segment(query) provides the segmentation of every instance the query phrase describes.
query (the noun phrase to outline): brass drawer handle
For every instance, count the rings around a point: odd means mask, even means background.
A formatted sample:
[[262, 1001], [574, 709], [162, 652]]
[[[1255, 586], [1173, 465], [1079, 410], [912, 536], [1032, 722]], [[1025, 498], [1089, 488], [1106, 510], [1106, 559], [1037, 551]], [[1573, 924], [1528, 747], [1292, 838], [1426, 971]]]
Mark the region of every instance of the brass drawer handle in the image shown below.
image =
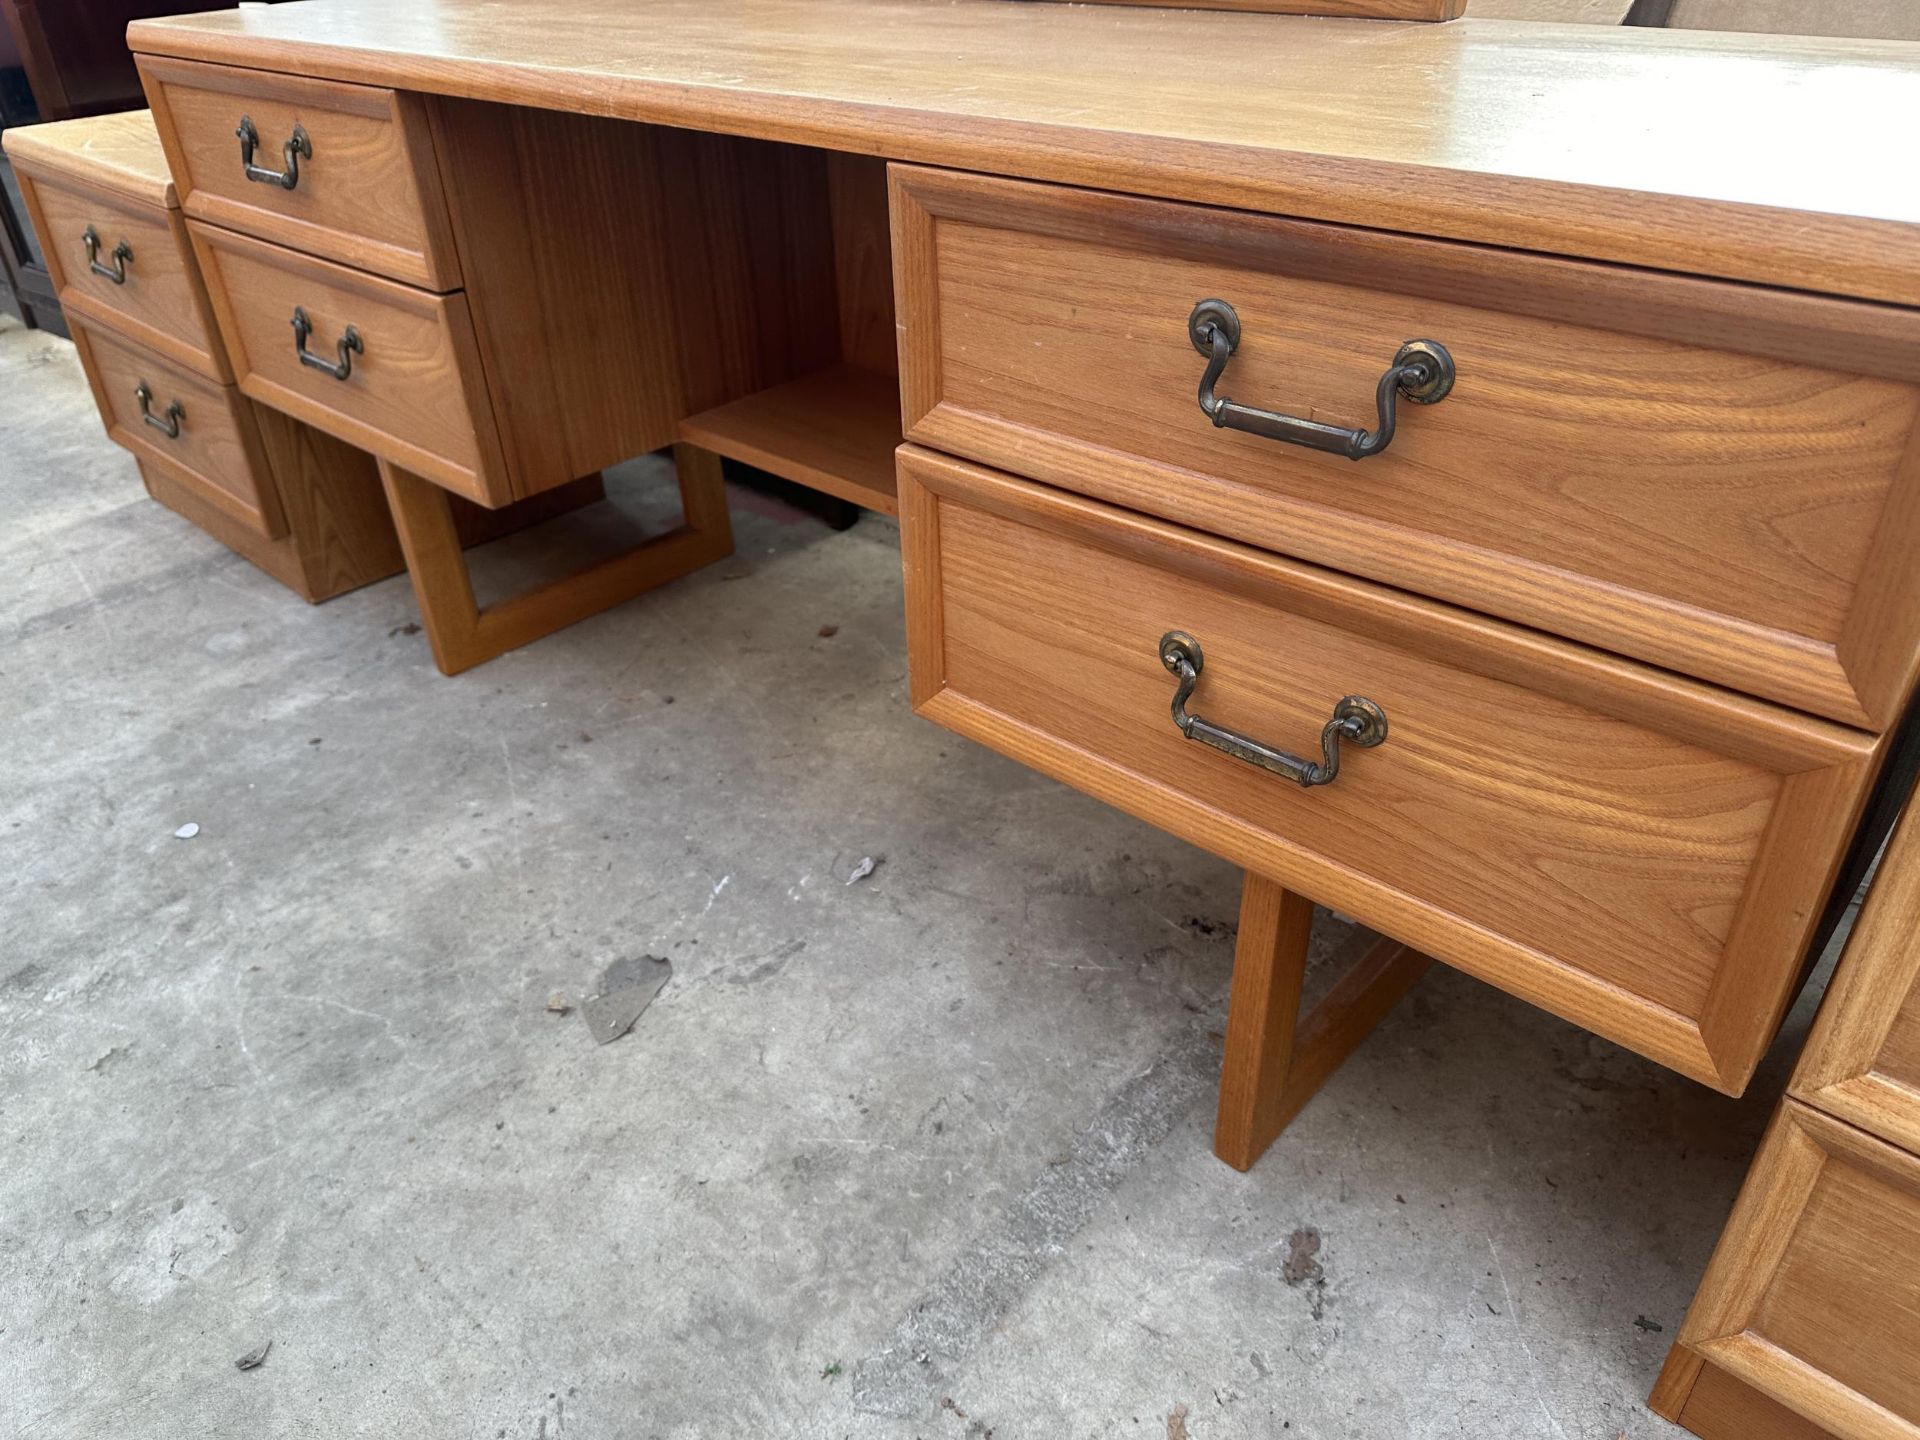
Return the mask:
[[99, 259], [101, 241], [95, 226], [89, 225], [81, 237], [91, 271], [109, 280], [116, 285], [125, 285], [127, 278], [127, 266], [134, 258], [132, 247], [124, 238], [114, 247], [110, 257], [114, 263], [110, 266], [101, 263]]
[[254, 161], [255, 152], [261, 141], [251, 118], [243, 115], [235, 132], [239, 140], [245, 176], [250, 181], [277, 185], [291, 192], [299, 182], [299, 161], [303, 158], [311, 161], [313, 154], [311, 142], [303, 127], [296, 123], [290, 137], [282, 147], [284, 169], [276, 171], [257, 165]]
[[340, 381], [348, 379], [352, 372], [354, 354], [364, 354], [363, 342], [356, 328], [349, 324], [336, 346], [337, 362], [331, 362], [307, 350], [307, 342], [313, 331], [312, 324], [303, 307], [296, 307], [291, 322], [294, 333], [298, 358], [302, 364], [321, 371]]
[[1435, 404], [1448, 394], [1455, 380], [1455, 365], [1445, 347], [1433, 340], [1406, 341], [1377, 385], [1378, 427], [1372, 431], [1339, 427], [1304, 418], [1255, 408], [1215, 395], [1214, 389], [1241, 340], [1241, 324], [1232, 306], [1220, 299], [1206, 299], [1196, 304], [1189, 318], [1189, 337], [1196, 350], [1209, 360], [1198, 390], [1199, 406], [1216, 427], [1234, 429], [1359, 460], [1384, 451], [1394, 438], [1398, 397], [1402, 395], [1419, 404]]
[[1351, 695], [1341, 698], [1321, 734], [1322, 761], [1316, 763], [1214, 725], [1186, 709], [1205, 663], [1198, 640], [1185, 632], [1171, 631], [1160, 637], [1159, 656], [1166, 669], [1177, 677], [1179, 684], [1171, 707], [1174, 723], [1186, 738], [1203, 743], [1230, 756], [1282, 776], [1305, 788], [1332, 783], [1339, 773], [1341, 740], [1367, 749], [1379, 745], [1387, 738], [1388, 722], [1384, 711], [1373, 700]]
[[181, 432], [185, 409], [178, 398], [171, 402], [160, 417], [152, 413], [153, 391], [145, 381], [140, 381], [136, 388], [136, 394], [144, 424], [162, 432], [170, 439], [177, 439]]

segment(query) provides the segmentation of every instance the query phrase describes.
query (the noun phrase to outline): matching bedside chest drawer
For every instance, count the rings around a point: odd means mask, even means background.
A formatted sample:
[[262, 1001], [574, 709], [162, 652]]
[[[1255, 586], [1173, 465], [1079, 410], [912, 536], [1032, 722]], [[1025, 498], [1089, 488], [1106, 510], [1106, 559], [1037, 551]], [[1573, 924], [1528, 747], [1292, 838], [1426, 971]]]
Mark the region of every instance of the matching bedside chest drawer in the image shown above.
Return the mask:
[[1679, 1338], [1687, 1350], [1810, 1422], [1809, 1433], [1849, 1440], [1920, 1440], [1920, 1159], [1792, 1099], [1782, 1103], [1751, 1170]]
[[[1778, 1025], [1872, 770], [1874, 738], [1565, 642], [907, 446], [899, 458], [913, 700], [921, 714], [1714, 1087], [1739, 1093]], [[1310, 788], [1269, 769], [1330, 761], [1336, 776]], [[1168, 710], [1182, 690], [1191, 739]]]
[[440, 292], [462, 283], [424, 102], [417, 96], [376, 88], [177, 60], [142, 57], [139, 68], [187, 215]]
[[483, 504], [500, 504], [512, 498], [465, 294], [434, 295], [197, 221], [188, 224], [240, 387], [251, 397]]
[[1794, 1096], [1920, 1156], [1920, 922], [1920, 866], [1911, 845], [1920, 841], [1920, 810], [1911, 807], [1880, 862], [1867, 905], [1851, 932], [1844, 961], [1833, 977], [1789, 1090]]
[[268, 539], [286, 532], [278, 496], [264, 478], [270, 473], [249, 405], [233, 387], [219, 384], [151, 355], [102, 327], [81, 322], [73, 326], [74, 335], [110, 437], [191, 489], [198, 497]]
[[185, 228], [177, 212], [138, 203], [81, 182], [71, 182], [42, 175], [27, 178], [35, 220], [61, 302], [77, 314], [102, 320], [148, 347], [216, 381], [232, 379], [193, 260]]
[[[1920, 318], [1914, 312], [1547, 257], [1058, 187], [896, 166], [890, 171], [907, 438], [1166, 519], [1482, 611], [1857, 726], [1890, 725], [1920, 659], [1920, 595], [1910, 561], [1920, 537]], [[1208, 373], [1226, 427], [1216, 425], [1197, 394]], [[1396, 410], [1390, 443], [1381, 442], [1386, 401]]]

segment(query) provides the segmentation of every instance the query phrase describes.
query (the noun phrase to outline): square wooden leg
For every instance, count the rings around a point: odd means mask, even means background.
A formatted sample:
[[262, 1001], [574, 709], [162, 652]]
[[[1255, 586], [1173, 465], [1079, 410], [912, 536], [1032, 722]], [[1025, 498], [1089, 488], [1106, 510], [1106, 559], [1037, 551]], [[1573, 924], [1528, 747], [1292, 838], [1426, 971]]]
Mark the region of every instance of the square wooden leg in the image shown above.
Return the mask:
[[484, 610], [478, 608], [447, 491], [383, 460], [379, 469], [432, 651], [443, 674], [454, 675], [732, 554], [733, 546], [719, 456], [682, 444], [674, 452], [685, 521], [680, 527], [617, 555]]
[[1425, 971], [1431, 959], [1397, 942], [1383, 939], [1370, 948], [1305, 1018], [1299, 1012], [1313, 913], [1312, 902], [1251, 871], [1244, 878], [1214, 1145], [1216, 1155], [1237, 1170], [1248, 1170], [1311, 1097]]

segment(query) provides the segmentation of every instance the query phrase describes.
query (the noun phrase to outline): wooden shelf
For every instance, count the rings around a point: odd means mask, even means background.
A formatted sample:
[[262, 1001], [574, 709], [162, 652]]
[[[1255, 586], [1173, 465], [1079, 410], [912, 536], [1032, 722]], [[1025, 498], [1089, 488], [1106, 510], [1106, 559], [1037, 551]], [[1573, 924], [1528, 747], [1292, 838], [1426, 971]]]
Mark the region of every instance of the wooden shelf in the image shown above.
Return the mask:
[[898, 514], [894, 451], [901, 443], [899, 384], [894, 376], [843, 365], [820, 371], [685, 419], [679, 425], [680, 440], [889, 515]]

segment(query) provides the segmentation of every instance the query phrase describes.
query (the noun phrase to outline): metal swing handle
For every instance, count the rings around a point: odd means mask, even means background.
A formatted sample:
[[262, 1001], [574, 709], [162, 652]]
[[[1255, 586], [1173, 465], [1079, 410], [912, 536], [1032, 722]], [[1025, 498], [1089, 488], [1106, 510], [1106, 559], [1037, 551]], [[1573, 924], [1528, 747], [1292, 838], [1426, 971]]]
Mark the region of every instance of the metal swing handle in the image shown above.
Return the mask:
[[299, 182], [299, 161], [303, 158], [311, 161], [313, 155], [312, 144], [303, 127], [296, 123], [290, 137], [282, 147], [284, 169], [277, 171], [255, 164], [254, 155], [261, 142], [256, 128], [250, 117], [242, 116], [235, 133], [239, 140], [245, 176], [249, 181], [277, 185], [291, 192]]
[[1205, 664], [1199, 641], [1185, 632], [1169, 631], [1158, 642], [1161, 663], [1179, 682], [1171, 707], [1173, 722], [1185, 737], [1209, 746], [1239, 760], [1280, 775], [1306, 788], [1332, 783], [1339, 773], [1341, 741], [1365, 748], [1377, 746], [1387, 738], [1388, 724], [1384, 710], [1370, 699], [1352, 695], [1341, 698], [1321, 733], [1322, 758], [1315, 762], [1215, 725], [1186, 709]]
[[295, 338], [297, 355], [301, 364], [321, 371], [338, 380], [347, 380], [352, 372], [354, 354], [364, 354], [364, 346], [356, 327], [350, 324], [336, 344], [337, 361], [329, 361], [307, 349], [307, 342], [313, 331], [313, 326], [303, 307], [296, 307], [291, 322]]
[[178, 399], [172, 401], [161, 415], [157, 416], [152, 412], [153, 390], [144, 380], [138, 383], [135, 392], [144, 424], [164, 433], [170, 439], [177, 439], [181, 432], [184, 415], [184, 407]]
[[81, 237], [91, 271], [109, 280], [116, 285], [125, 285], [127, 278], [127, 266], [134, 258], [132, 247], [124, 238], [119, 241], [111, 252], [112, 265], [103, 264], [99, 258], [101, 242], [97, 229], [89, 224]]
[[1376, 393], [1378, 420], [1375, 430], [1338, 427], [1309, 419], [1243, 405], [1214, 391], [1241, 340], [1241, 324], [1232, 306], [1220, 299], [1199, 301], [1189, 316], [1189, 337], [1196, 350], [1209, 360], [1198, 390], [1199, 406], [1216, 427], [1233, 429], [1358, 460], [1384, 451], [1394, 437], [1399, 396], [1421, 404], [1435, 404], [1446, 396], [1455, 381], [1455, 366], [1445, 347], [1433, 340], [1406, 341], [1378, 382]]

